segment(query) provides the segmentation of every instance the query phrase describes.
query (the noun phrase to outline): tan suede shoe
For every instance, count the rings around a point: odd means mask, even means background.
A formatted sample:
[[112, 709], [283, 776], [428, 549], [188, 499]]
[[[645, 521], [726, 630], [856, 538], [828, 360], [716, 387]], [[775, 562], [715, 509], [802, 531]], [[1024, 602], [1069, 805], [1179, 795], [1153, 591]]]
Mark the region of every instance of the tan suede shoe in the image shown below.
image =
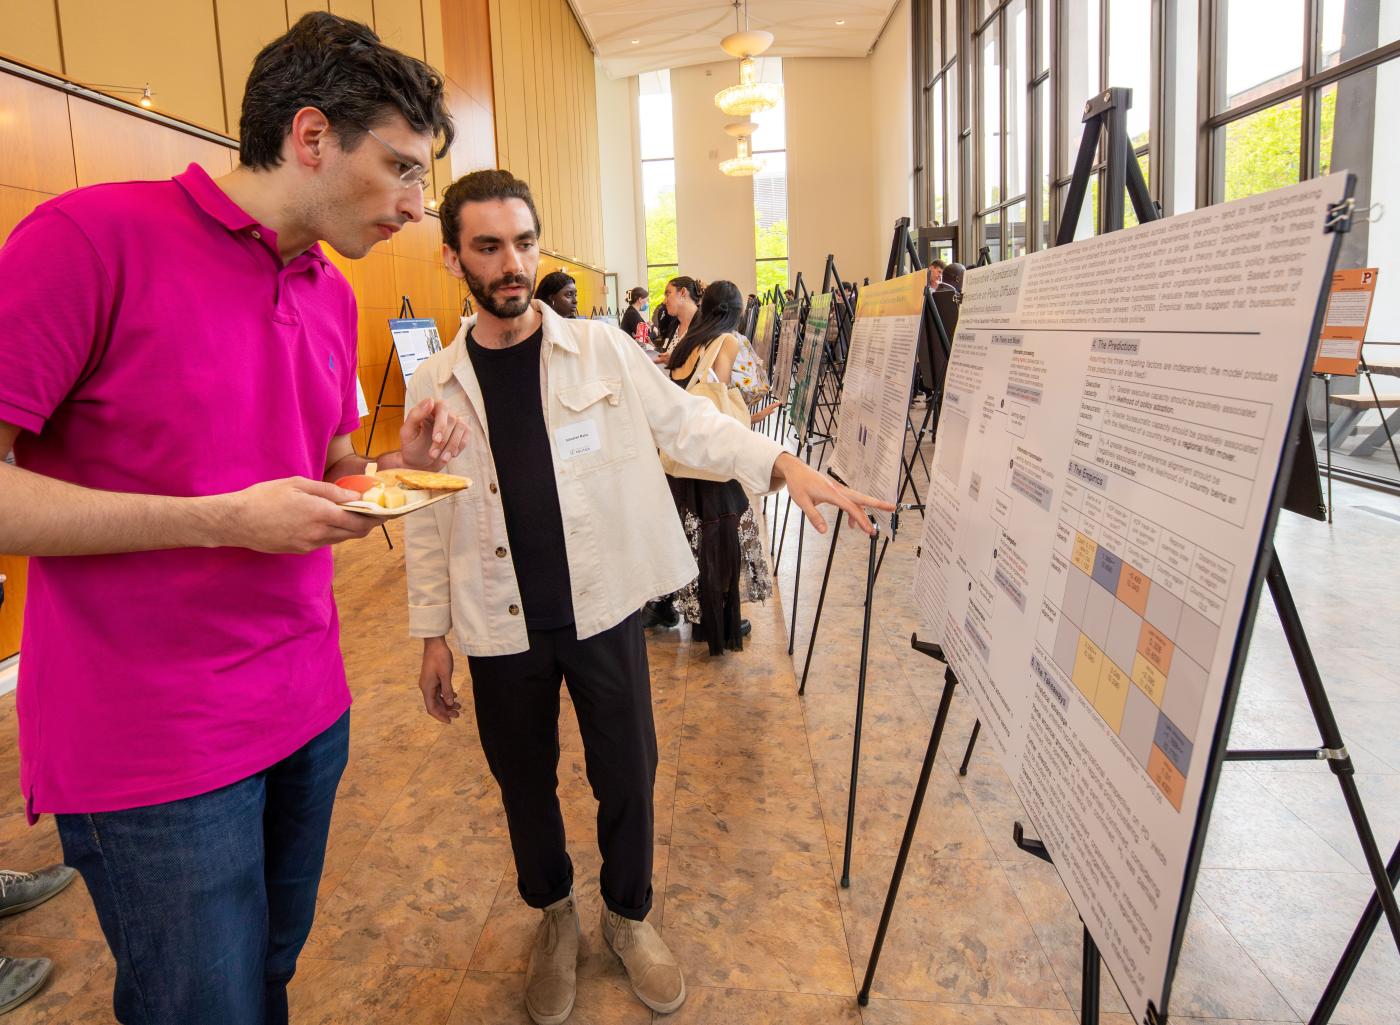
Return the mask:
[[580, 925], [572, 894], [546, 908], [537, 931], [526, 977], [525, 1005], [530, 1018], [538, 1025], [561, 1025], [572, 1013], [576, 995], [576, 971], [579, 949]]
[[633, 991], [644, 1004], [656, 1012], [664, 1014], [677, 1010], [686, 999], [686, 990], [683, 975], [674, 957], [657, 931], [647, 922], [623, 918], [604, 907], [601, 925], [604, 939], [626, 968]]

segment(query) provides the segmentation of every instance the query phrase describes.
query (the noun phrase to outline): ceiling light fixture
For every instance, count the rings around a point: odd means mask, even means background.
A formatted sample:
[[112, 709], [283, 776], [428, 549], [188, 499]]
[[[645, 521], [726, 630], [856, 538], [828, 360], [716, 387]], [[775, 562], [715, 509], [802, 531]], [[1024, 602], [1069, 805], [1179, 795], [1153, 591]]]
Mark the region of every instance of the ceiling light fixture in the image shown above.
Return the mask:
[[738, 141], [736, 157], [720, 162], [719, 167], [724, 174], [734, 177], [751, 176], [764, 169], [766, 162], [753, 156], [751, 138], [758, 126], [752, 121], [746, 120], [726, 125], [724, 130]]
[[758, 81], [754, 59], [771, 47], [774, 37], [770, 32], [748, 29], [748, 12], [746, 0], [733, 0], [736, 16], [736, 31], [721, 39], [721, 47], [730, 55], [740, 60], [740, 83], [720, 91], [715, 98], [716, 107], [730, 116], [745, 116], [774, 108], [782, 100], [783, 92], [780, 84]]
[[838, 26], [844, 26], [846, 23], [845, 19], [838, 19], [834, 22]]
[[631, 45], [639, 45], [641, 41], [639, 38], [630, 40]]

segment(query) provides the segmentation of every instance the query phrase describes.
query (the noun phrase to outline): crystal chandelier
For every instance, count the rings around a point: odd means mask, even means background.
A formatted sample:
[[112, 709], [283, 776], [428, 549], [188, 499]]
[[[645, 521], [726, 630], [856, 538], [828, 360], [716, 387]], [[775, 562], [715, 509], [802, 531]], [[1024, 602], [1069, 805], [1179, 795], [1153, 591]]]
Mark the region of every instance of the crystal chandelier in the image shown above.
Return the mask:
[[757, 126], [751, 121], [743, 121], [725, 125], [725, 131], [737, 140], [737, 156], [721, 162], [719, 168], [725, 175], [737, 177], [751, 176], [764, 169], [765, 162], [753, 156], [751, 150], [751, 138]]
[[[781, 101], [783, 93], [781, 85], [757, 80], [756, 66], [753, 58], [763, 53], [772, 45], [773, 37], [770, 32], [747, 29], [748, 14], [746, 0], [734, 0], [736, 15], [736, 32], [727, 35], [721, 42], [721, 47], [730, 55], [740, 59], [740, 83], [721, 90], [715, 97], [716, 106], [727, 115], [744, 116], [774, 108]], [[739, 27], [742, 6], [743, 28]]]

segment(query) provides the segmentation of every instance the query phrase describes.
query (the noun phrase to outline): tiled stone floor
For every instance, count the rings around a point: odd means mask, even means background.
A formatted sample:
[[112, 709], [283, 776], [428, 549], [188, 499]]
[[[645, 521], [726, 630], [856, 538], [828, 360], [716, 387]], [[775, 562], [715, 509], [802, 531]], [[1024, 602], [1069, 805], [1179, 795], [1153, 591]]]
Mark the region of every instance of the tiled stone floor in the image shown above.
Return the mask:
[[[867, 544], [844, 529], [805, 698], [799, 699], [785, 644], [794, 591], [796, 520], [790, 522], [779, 573], [781, 599], [751, 610], [755, 636], [746, 652], [712, 660], [681, 631], [656, 633], [650, 643], [661, 764], [656, 791], [655, 919], [686, 969], [691, 991], [676, 1024], [1072, 1025], [1079, 1001], [1079, 924], [1054, 869], [1019, 852], [1010, 837], [1021, 806], [988, 748], [975, 754], [966, 779], [955, 773], [974, 715], [966, 698], [956, 700], [870, 1007], [854, 1003], [940, 689], [941, 667], [910, 650], [909, 589], [919, 522], [912, 515], [885, 557], [876, 592], [851, 889], [839, 888]], [[424, 715], [415, 685], [419, 654], [406, 635], [401, 554], [375, 536], [338, 550], [337, 583], [347, 665], [356, 696], [351, 761], [339, 795], [316, 927], [293, 985], [293, 1019], [301, 1025], [466, 1025], [526, 1022], [520, 989], [535, 917], [517, 898], [503, 816], [469, 716], [447, 728]], [[1172, 1005], [1174, 1020], [1221, 1023], [1305, 1021], [1367, 896], [1367, 882], [1336, 783], [1315, 763], [1228, 766], [1222, 782]], [[1393, 589], [1400, 558], [1400, 501], [1340, 485], [1335, 527], [1283, 517], [1278, 544], [1335, 704], [1385, 854], [1400, 836], [1400, 604]], [[51, 956], [57, 965], [46, 991], [5, 1023], [109, 1024], [112, 965], [81, 883], [48, 904], [0, 923], [0, 953]], [[582, 904], [586, 946], [574, 1024], [647, 1022], [596, 930], [598, 854], [580, 741], [565, 699], [560, 785]], [[1311, 744], [1317, 739], [1269, 601], [1263, 603], [1233, 735], [1236, 746]], [[1400, 1000], [1400, 957], [1383, 930], [1373, 942], [1334, 1020], [1341, 1025], [1393, 1025]], [[29, 830], [14, 794], [0, 823], [0, 867], [31, 868], [60, 858], [51, 821]], [[809, 529], [797, 599], [796, 664], [800, 674], [828, 541]], [[0, 699], [0, 772], [17, 777], [13, 698]], [[1129, 1025], [1120, 997], [1106, 984], [1105, 1021]]]

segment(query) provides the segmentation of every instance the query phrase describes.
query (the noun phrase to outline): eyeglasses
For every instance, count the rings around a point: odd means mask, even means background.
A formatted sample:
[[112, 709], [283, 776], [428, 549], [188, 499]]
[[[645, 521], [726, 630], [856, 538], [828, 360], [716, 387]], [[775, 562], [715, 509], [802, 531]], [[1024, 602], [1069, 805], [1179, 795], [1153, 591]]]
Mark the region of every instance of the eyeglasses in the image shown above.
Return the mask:
[[372, 129], [366, 128], [366, 132], [390, 153], [406, 169], [399, 176], [400, 184], [406, 188], [417, 186], [421, 191], [426, 189], [428, 170], [422, 165], [402, 154], [376, 134]]

